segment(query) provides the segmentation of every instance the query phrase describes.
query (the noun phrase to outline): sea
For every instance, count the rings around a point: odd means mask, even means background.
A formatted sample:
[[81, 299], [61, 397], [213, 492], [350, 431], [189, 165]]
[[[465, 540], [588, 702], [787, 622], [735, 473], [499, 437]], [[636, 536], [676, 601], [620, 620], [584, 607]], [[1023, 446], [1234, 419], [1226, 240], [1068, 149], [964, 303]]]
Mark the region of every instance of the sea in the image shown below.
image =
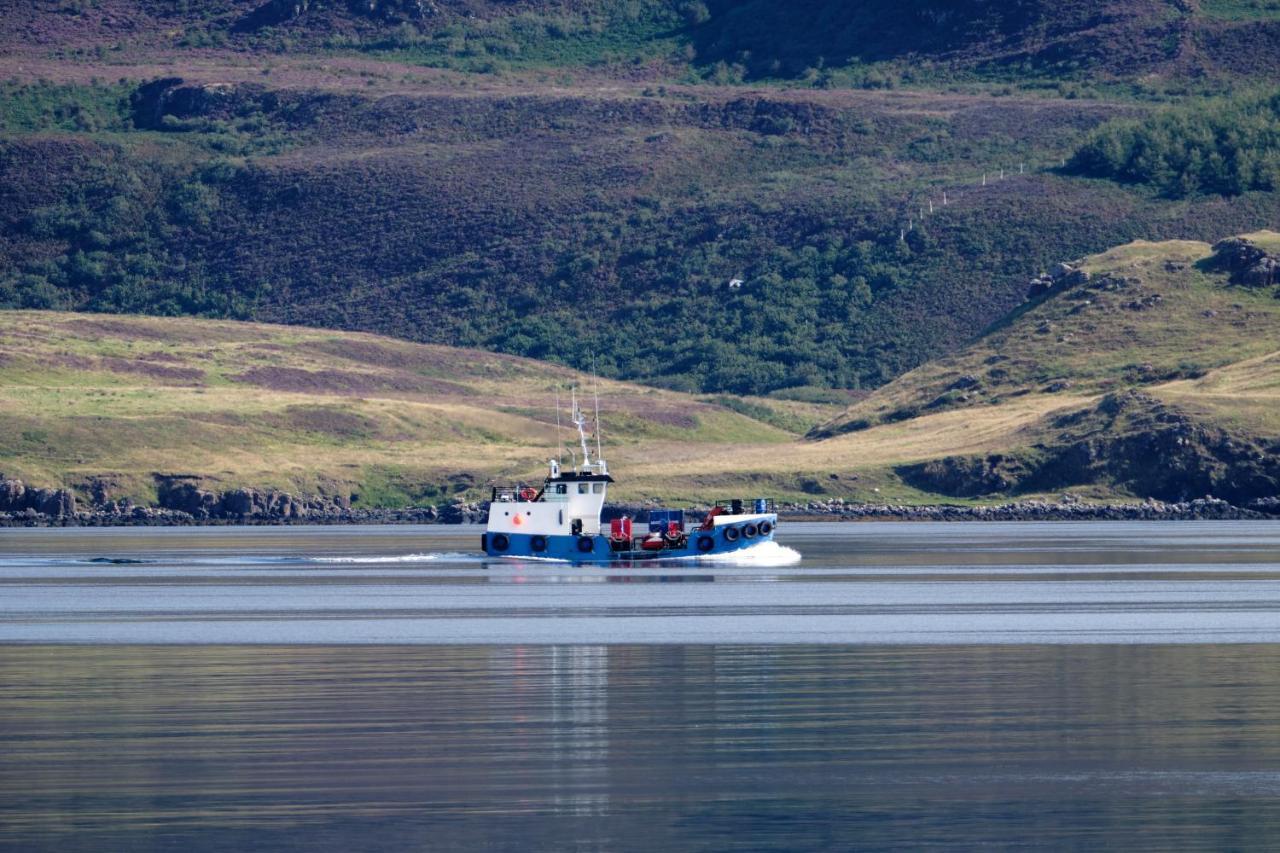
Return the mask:
[[1280, 850], [1280, 522], [784, 523], [775, 542], [737, 557], [606, 567], [483, 558], [478, 528], [429, 526], [0, 529], [0, 849], [20, 851], [614, 850], [773, 851], [980, 849]]

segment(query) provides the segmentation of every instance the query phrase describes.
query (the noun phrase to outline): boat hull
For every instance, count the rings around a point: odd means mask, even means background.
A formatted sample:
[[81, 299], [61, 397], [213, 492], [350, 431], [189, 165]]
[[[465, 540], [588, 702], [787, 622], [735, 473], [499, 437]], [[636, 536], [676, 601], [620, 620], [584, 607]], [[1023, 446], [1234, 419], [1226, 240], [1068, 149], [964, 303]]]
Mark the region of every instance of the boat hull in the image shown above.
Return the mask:
[[614, 550], [607, 535], [588, 536], [485, 533], [482, 542], [483, 549], [488, 556], [497, 558], [540, 559], [582, 563], [609, 564], [619, 562], [627, 563], [715, 556], [737, 552], [773, 540], [777, 524], [777, 515], [758, 515], [733, 524], [719, 525], [712, 531], [690, 530], [684, 547], [666, 547], [660, 550]]

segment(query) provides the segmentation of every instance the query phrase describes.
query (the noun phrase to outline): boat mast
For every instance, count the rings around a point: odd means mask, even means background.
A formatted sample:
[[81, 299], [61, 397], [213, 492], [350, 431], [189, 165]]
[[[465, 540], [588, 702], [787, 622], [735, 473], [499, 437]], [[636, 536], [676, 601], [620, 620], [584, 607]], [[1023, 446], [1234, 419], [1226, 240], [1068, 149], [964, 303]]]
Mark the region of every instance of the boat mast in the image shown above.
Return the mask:
[[581, 471], [585, 473], [590, 473], [592, 465], [589, 453], [589, 448], [587, 434], [585, 428], [586, 421], [576, 398], [576, 386], [572, 391], [572, 423], [577, 427], [583, 459]]
[[561, 403], [560, 390], [558, 382], [555, 387], [555, 402], [556, 424], [557, 446], [557, 454], [554, 463], [551, 467], [551, 474], [552, 478], [559, 477], [564, 453], [564, 446], [561, 421]]

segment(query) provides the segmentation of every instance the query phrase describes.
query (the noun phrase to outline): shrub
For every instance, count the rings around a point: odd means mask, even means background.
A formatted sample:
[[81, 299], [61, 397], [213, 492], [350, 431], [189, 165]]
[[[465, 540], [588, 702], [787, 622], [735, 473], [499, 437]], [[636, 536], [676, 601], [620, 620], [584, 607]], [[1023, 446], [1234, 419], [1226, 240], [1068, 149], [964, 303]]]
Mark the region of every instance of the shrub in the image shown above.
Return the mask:
[[1178, 198], [1199, 193], [1234, 195], [1253, 190], [1273, 190], [1280, 186], [1280, 93], [1241, 96], [1212, 103], [1206, 107], [1167, 110], [1145, 121], [1121, 121], [1108, 124], [1094, 133], [1073, 155], [1066, 170], [1077, 174], [1154, 187], [1167, 196]]

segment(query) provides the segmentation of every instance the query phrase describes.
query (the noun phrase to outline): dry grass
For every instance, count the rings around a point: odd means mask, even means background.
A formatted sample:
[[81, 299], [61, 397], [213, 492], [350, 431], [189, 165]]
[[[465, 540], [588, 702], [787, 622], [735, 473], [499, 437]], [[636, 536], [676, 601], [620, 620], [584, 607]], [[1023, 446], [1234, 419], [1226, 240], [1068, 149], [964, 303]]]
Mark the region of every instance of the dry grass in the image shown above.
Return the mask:
[[[30, 312], [0, 313], [0, 427], [0, 471], [36, 482], [73, 484], [107, 472], [145, 498], [151, 473], [194, 473], [221, 487], [248, 484], [306, 491], [346, 489], [376, 497], [372, 484], [392, 472], [406, 487], [381, 499], [393, 503], [434, 494], [453, 477], [480, 493], [489, 479], [534, 475], [556, 442], [554, 389], [588, 381], [572, 371], [520, 358], [402, 342], [375, 336], [246, 323]], [[767, 493], [787, 498], [826, 494], [865, 499], [924, 500], [892, 477], [890, 466], [946, 454], [999, 449], [1006, 437], [1049, 411], [1078, 401], [1059, 397], [1024, 400], [974, 413], [949, 411], [816, 444], [711, 402], [676, 393], [607, 381], [601, 384], [608, 455], [621, 480], [616, 496], [706, 500], [731, 492]], [[748, 402], [802, 422], [831, 414], [816, 404], [753, 399]], [[121, 363], [155, 363], [200, 374], [196, 383], [119, 368]], [[329, 378], [303, 390], [279, 387], [268, 368]], [[435, 384], [423, 391], [405, 378], [429, 379]], [[362, 382], [333, 382], [334, 376], [360, 377]]]
[[[1185, 377], [1193, 377], [1266, 357], [1280, 338], [1280, 304], [1268, 289], [1249, 289], [1231, 284], [1226, 273], [1201, 263], [1213, 254], [1209, 244], [1193, 241], [1134, 242], [1082, 260], [1082, 267], [1094, 277], [1088, 285], [1073, 287], [1020, 308], [968, 348], [907, 373], [849, 409], [829, 426], [837, 430], [855, 422], [876, 423], [897, 417], [954, 409], [976, 412], [1010, 401], [1070, 395], [1089, 397], [1133, 387], [1151, 388]], [[1249, 236], [1264, 245], [1280, 245], [1280, 234], [1261, 232]]]
[[951, 411], [881, 426], [819, 442], [796, 442], [770, 447], [734, 445], [715, 445], [707, 447], [667, 444], [657, 447], [654, 455], [627, 468], [627, 482], [646, 496], [661, 496], [680, 492], [682, 479], [712, 483], [768, 483], [772, 488], [869, 500], [919, 500], [931, 498], [906, 488], [889, 473], [894, 466], [952, 455], [981, 454], [1007, 451], [1011, 437], [1053, 412], [1085, 405], [1089, 398], [1056, 396], [1024, 399], [976, 411]]
[[[570, 385], [588, 390], [591, 380], [566, 368], [493, 353], [407, 343], [377, 336], [238, 322], [34, 312], [1, 312], [0, 317], [0, 471], [38, 483], [77, 483], [92, 475], [110, 474], [144, 498], [153, 473], [194, 473], [223, 487], [245, 484], [309, 491], [322, 485], [370, 494], [369, 483], [393, 470], [411, 492], [386, 496], [392, 502], [429, 494], [452, 475], [479, 487], [491, 478], [533, 474], [556, 445], [555, 402], [558, 387], [567, 406]], [[794, 441], [797, 435], [703, 399], [618, 382], [602, 381], [603, 424], [611, 459], [623, 469], [648, 453], [649, 442], [657, 438], [691, 449], [741, 444], [766, 448]], [[830, 416], [815, 405], [756, 400], [778, 421]]]
[[1266, 435], [1280, 435], [1280, 350], [1215, 370], [1198, 379], [1172, 382], [1153, 389], [1158, 396], [1183, 408], [1201, 412], [1226, 426]]

